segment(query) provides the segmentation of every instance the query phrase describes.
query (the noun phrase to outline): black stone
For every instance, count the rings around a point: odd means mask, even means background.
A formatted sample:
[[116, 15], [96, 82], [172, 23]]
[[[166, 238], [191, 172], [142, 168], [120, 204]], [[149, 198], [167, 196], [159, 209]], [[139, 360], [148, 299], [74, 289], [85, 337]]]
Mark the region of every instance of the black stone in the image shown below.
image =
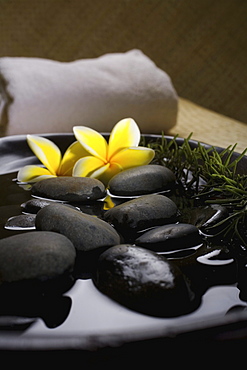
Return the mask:
[[[200, 230], [205, 231], [209, 230], [208, 234], [213, 233], [211, 234], [217, 233], [220, 229], [226, 225], [222, 225], [218, 227], [215, 227], [215, 225], [221, 221], [229, 216], [229, 212], [228, 212], [227, 208], [219, 204], [214, 204], [206, 206], [201, 206], [191, 209], [184, 213], [187, 215], [183, 218], [187, 220], [187, 222], [192, 224], [199, 228]], [[213, 225], [214, 227], [212, 230]]]
[[164, 166], [158, 165], [145, 165], [143, 166], [136, 167], [123, 171], [116, 175], [111, 179], [109, 183], [109, 187], [110, 193], [114, 195], [125, 196], [132, 196], [148, 194], [160, 192], [165, 191], [172, 188], [174, 184], [176, 179], [174, 173], [169, 169]]
[[36, 215], [32, 214], [24, 214], [20, 215], [14, 216], [8, 219], [5, 225], [5, 228], [10, 229], [16, 230], [21, 229], [35, 229], [35, 221]]
[[22, 207], [23, 212], [34, 214], [35, 214], [41, 209], [48, 205], [52, 204], [53, 202], [46, 199], [34, 198], [32, 198], [26, 202], [21, 204], [21, 209]]
[[197, 227], [190, 224], [179, 223], [177, 224], [171, 224], [158, 227], [153, 229], [146, 232], [136, 239], [135, 244], [139, 246], [144, 247], [156, 251], [162, 252], [174, 250], [178, 250], [188, 248], [196, 245], [202, 242], [202, 238]]
[[65, 235], [73, 244], [78, 251], [90, 251], [99, 248], [108, 247], [120, 243], [120, 238], [116, 230], [103, 220], [93, 216], [85, 214], [69, 206], [57, 203], [55, 203], [40, 210], [36, 217], [36, 226], [37, 230], [53, 231]]
[[116, 229], [123, 233], [142, 230], [155, 226], [159, 226], [170, 223], [176, 220], [178, 209], [174, 202], [166, 196], [160, 195], [154, 194], [156, 195], [145, 195], [135, 199], [128, 201], [113, 208], [109, 210], [105, 213], [104, 219], [108, 222], [114, 225]]
[[32, 188], [32, 194], [39, 197], [57, 200], [71, 202], [82, 202], [100, 199], [105, 196], [105, 187], [103, 183], [99, 180], [87, 177], [55, 177], [53, 178], [45, 179], [34, 184]]
[[184, 276], [176, 265], [156, 253], [146, 249], [125, 244], [122, 244], [108, 249], [100, 255], [94, 280], [95, 284], [99, 290], [111, 298], [132, 309], [147, 314], [157, 316], [176, 316], [182, 314], [191, 310], [194, 297]]
[[74, 265], [76, 255], [75, 248], [65, 236], [50, 232], [41, 232], [33, 231], [8, 237], [0, 240], [0, 283], [9, 283], [21, 281], [37, 279], [41, 281], [55, 278], [63, 274], [67, 271], [71, 271]]

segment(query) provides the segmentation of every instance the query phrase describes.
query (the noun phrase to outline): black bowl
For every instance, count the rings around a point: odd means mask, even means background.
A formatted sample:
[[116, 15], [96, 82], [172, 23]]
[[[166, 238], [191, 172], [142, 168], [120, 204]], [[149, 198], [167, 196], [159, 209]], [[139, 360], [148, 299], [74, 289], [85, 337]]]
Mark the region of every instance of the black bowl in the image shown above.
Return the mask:
[[[220, 288], [216, 287], [216, 291], [210, 291], [199, 309], [201, 313], [194, 313], [177, 318], [168, 319], [150, 318], [138, 313], [129, 310], [112, 301], [97, 291], [89, 279], [83, 279], [79, 284], [74, 286], [68, 293], [72, 300], [72, 311], [66, 323], [55, 329], [46, 328], [44, 324], [40, 318], [20, 330], [14, 327], [12, 331], [0, 330], [0, 351], [49, 351], [61, 351], [70, 352], [78, 351], [90, 359], [116, 361], [116, 355], [120, 362], [131, 354], [141, 356], [140, 360], [153, 355], [163, 357], [164, 348], [172, 348], [179, 349], [188, 347], [188, 343], [194, 344], [203, 343], [226, 343], [240, 341], [247, 341], [247, 314], [246, 303], [236, 300], [237, 288], [233, 286]], [[28, 146], [25, 135], [0, 138], [0, 185], [3, 175], [14, 174], [23, 166], [29, 164], [38, 164], [39, 162]], [[63, 153], [66, 149], [75, 139], [73, 134], [46, 134], [41, 136], [45, 137], [56, 143]], [[247, 174], [247, 156], [240, 160], [238, 167], [238, 173]], [[145, 135], [147, 141], [160, 138], [160, 135]], [[198, 141], [190, 140], [189, 142], [192, 148], [198, 145]], [[180, 146], [184, 139], [179, 138], [175, 139]], [[237, 158], [239, 154], [234, 152], [233, 159]], [[168, 142], [174, 137], [166, 136]], [[3, 200], [0, 192], [0, 207]], [[215, 148], [220, 152], [223, 148]], [[204, 144], [207, 148], [210, 145]], [[218, 303], [214, 304], [217, 298]], [[109, 134], [104, 134], [107, 138]]]

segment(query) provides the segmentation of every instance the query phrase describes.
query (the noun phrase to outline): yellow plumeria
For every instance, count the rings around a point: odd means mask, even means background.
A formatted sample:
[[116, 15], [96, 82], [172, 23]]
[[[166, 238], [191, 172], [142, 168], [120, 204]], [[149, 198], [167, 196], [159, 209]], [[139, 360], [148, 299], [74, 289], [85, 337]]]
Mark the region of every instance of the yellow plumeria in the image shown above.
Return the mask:
[[109, 142], [98, 132], [88, 127], [82, 126], [76, 126], [73, 130], [77, 141], [70, 145], [62, 158], [60, 150], [54, 143], [47, 139], [39, 136], [31, 135], [27, 135], [27, 142], [34, 153], [44, 166], [30, 165], [23, 167], [18, 173], [17, 178], [19, 182], [35, 182], [46, 178], [60, 176], [90, 177], [99, 179], [107, 185], [108, 181], [116, 174], [121, 171], [129, 168], [144, 165], [150, 163], [154, 156], [154, 151], [148, 148], [138, 146], [140, 139], [140, 131], [135, 121], [129, 118], [119, 121], [114, 127], [110, 135]]
[[96, 178], [100, 180], [107, 185], [111, 177], [123, 170], [133, 167], [149, 164], [154, 156], [154, 152], [152, 149], [138, 146], [141, 137], [139, 129], [136, 123], [132, 118], [120, 120], [114, 127], [110, 135], [108, 144], [102, 135], [93, 129], [83, 126], [78, 126], [74, 127], [74, 135], [83, 148], [88, 151], [88, 155], [78, 160], [73, 169], [73, 176], [89, 177]]
[[88, 154], [83, 147], [77, 142], [75, 142], [69, 146], [65, 153], [63, 157], [59, 148], [51, 141], [45, 138], [33, 135], [27, 135], [27, 141], [29, 146], [37, 157], [46, 168], [36, 165], [28, 165], [20, 169], [17, 176], [17, 180], [20, 182], [28, 182], [30, 183], [39, 181], [46, 178], [60, 176], [72, 176], [73, 167], [77, 160]]

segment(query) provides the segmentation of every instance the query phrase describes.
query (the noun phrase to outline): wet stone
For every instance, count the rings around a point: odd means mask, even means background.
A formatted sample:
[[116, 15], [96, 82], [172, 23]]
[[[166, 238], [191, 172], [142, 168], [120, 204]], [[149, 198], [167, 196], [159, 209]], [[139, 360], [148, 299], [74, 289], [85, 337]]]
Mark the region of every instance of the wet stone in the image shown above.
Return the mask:
[[153, 229], [146, 232], [136, 239], [135, 244], [139, 246], [144, 247], [156, 251], [163, 252], [175, 250], [180, 250], [195, 246], [202, 242], [202, 238], [197, 227], [190, 224], [179, 223], [177, 224], [171, 224], [158, 227]]
[[73, 205], [84, 213], [92, 216], [96, 216], [99, 218], [103, 218], [104, 212], [104, 202], [98, 201], [93, 201], [89, 203], [77, 203], [79, 204], [73, 203]]
[[39, 197], [57, 200], [71, 202], [80, 202], [91, 201], [99, 199], [105, 197], [105, 187], [103, 183], [99, 180], [87, 177], [55, 177], [40, 181], [34, 184], [32, 188], [32, 194]]
[[136, 232], [142, 230], [155, 226], [159, 226], [171, 223], [176, 220], [178, 211], [176, 204], [166, 196], [154, 194], [156, 195], [145, 195], [121, 204], [107, 211], [104, 216], [105, 220], [113, 225], [116, 229], [125, 234], [132, 231]]
[[102, 292], [111, 298], [132, 309], [147, 314], [157, 316], [176, 316], [182, 314], [191, 310], [194, 297], [184, 276], [176, 265], [156, 253], [146, 249], [126, 244], [122, 244], [108, 249], [100, 255], [94, 280], [96, 287]]
[[0, 284], [5, 283], [9, 283], [36, 279], [42, 281], [49, 279], [55, 278], [63, 274], [67, 271], [71, 271], [74, 265], [76, 254], [74, 246], [65, 236], [50, 232], [41, 232], [33, 231], [8, 237], [0, 240]]
[[[187, 221], [187, 222], [192, 224], [196, 226], [200, 229], [202, 230], [206, 230], [210, 227], [215, 225], [222, 220], [228, 217], [229, 214], [227, 208], [218, 204], [211, 204], [213, 205], [205, 206], [200, 206], [196, 208], [191, 209], [187, 211], [185, 216], [184, 217]], [[215, 232], [220, 231], [216, 227]]]
[[135, 196], [154, 193], [165, 191], [171, 189], [174, 184], [176, 179], [174, 173], [169, 169], [164, 166], [158, 165], [145, 165], [126, 170], [116, 175], [110, 180], [109, 185], [109, 189], [111, 194], [121, 196]]
[[45, 199], [33, 198], [24, 203], [21, 204], [22, 211], [28, 213], [35, 214], [41, 209], [48, 205], [52, 204], [54, 202]]
[[120, 240], [119, 234], [106, 222], [96, 217], [81, 212], [69, 206], [63, 204], [55, 203], [40, 210], [36, 217], [36, 226], [37, 230], [53, 231], [65, 235], [73, 244], [78, 251], [87, 252], [99, 248], [108, 247], [117, 244], [119, 244]]
[[5, 228], [8, 229], [18, 230], [25, 229], [35, 229], [35, 221], [36, 215], [32, 214], [24, 214], [20, 215], [14, 216], [8, 219], [5, 225]]

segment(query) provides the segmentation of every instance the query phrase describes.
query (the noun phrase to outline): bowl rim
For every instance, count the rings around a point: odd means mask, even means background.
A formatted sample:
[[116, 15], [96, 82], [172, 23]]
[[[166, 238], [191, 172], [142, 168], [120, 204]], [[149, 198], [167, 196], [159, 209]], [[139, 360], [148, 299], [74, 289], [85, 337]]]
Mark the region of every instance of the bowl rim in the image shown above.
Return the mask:
[[[22, 337], [18, 334], [6, 332], [0, 333], [0, 351], [5, 350], [31, 351], [36, 350], [73, 350], [88, 351], [97, 350], [108, 347], [116, 348], [126, 344], [133, 344], [150, 341], [150, 345], [153, 345], [155, 341], [182, 337], [185, 342], [188, 337], [200, 340], [205, 336], [209, 336], [213, 339], [220, 336], [228, 335], [238, 336], [238, 332], [241, 328], [241, 336], [245, 335], [247, 338], [247, 311], [245, 312], [233, 312], [223, 317], [220, 315], [211, 316], [208, 320], [200, 319], [188, 324], [184, 323], [177, 327], [170, 326], [152, 330], [139, 330], [129, 333], [89, 335], [77, 334], [63, 336], [33, 335], [26, 337]], [[18, 171], [19, 162], [15, 160], [19, 157], [22, 157], [34, 159], [35, 157], [28, 145], [26, 141], [26, 135], [13, 135], [0, 138], [0, 174], [1, 175], [12, 172]], [[50, 133], [37, 135], [48, 138], [58, 144], [66, 137], [72, 143], [75, 139], [73, 133]], [[247, 174], [247, 156], [244, 156], [241, 160], [240, 170]], [[161, 138], [163, 135], [153, 134], [142, 134], [148, 140]], [[201, 142], [200, 143], [208, 148], [213, 147], [219, 152], [225, 149]], [[198, 140], [189, 139], [189, 144], [193, 147], [198, 146]], [[185, 139], [181, 137], [176, 137], [176, 142], [181, 145]], [[11, 167], [11, 171], [6, 172], [6, 168], [14, 162], [14, 166]], [[173, 140], [174, 136], [163, 136], [168, 140]], [[233, 152], [234, 157], [238, 157], [241, 153]], [[1, 164], [7, 157], [4, 169]], [[102, 133], [103, 136], [108, 137], [110, 133]], [[17, 151], [13, 152], [14, 148]]]

